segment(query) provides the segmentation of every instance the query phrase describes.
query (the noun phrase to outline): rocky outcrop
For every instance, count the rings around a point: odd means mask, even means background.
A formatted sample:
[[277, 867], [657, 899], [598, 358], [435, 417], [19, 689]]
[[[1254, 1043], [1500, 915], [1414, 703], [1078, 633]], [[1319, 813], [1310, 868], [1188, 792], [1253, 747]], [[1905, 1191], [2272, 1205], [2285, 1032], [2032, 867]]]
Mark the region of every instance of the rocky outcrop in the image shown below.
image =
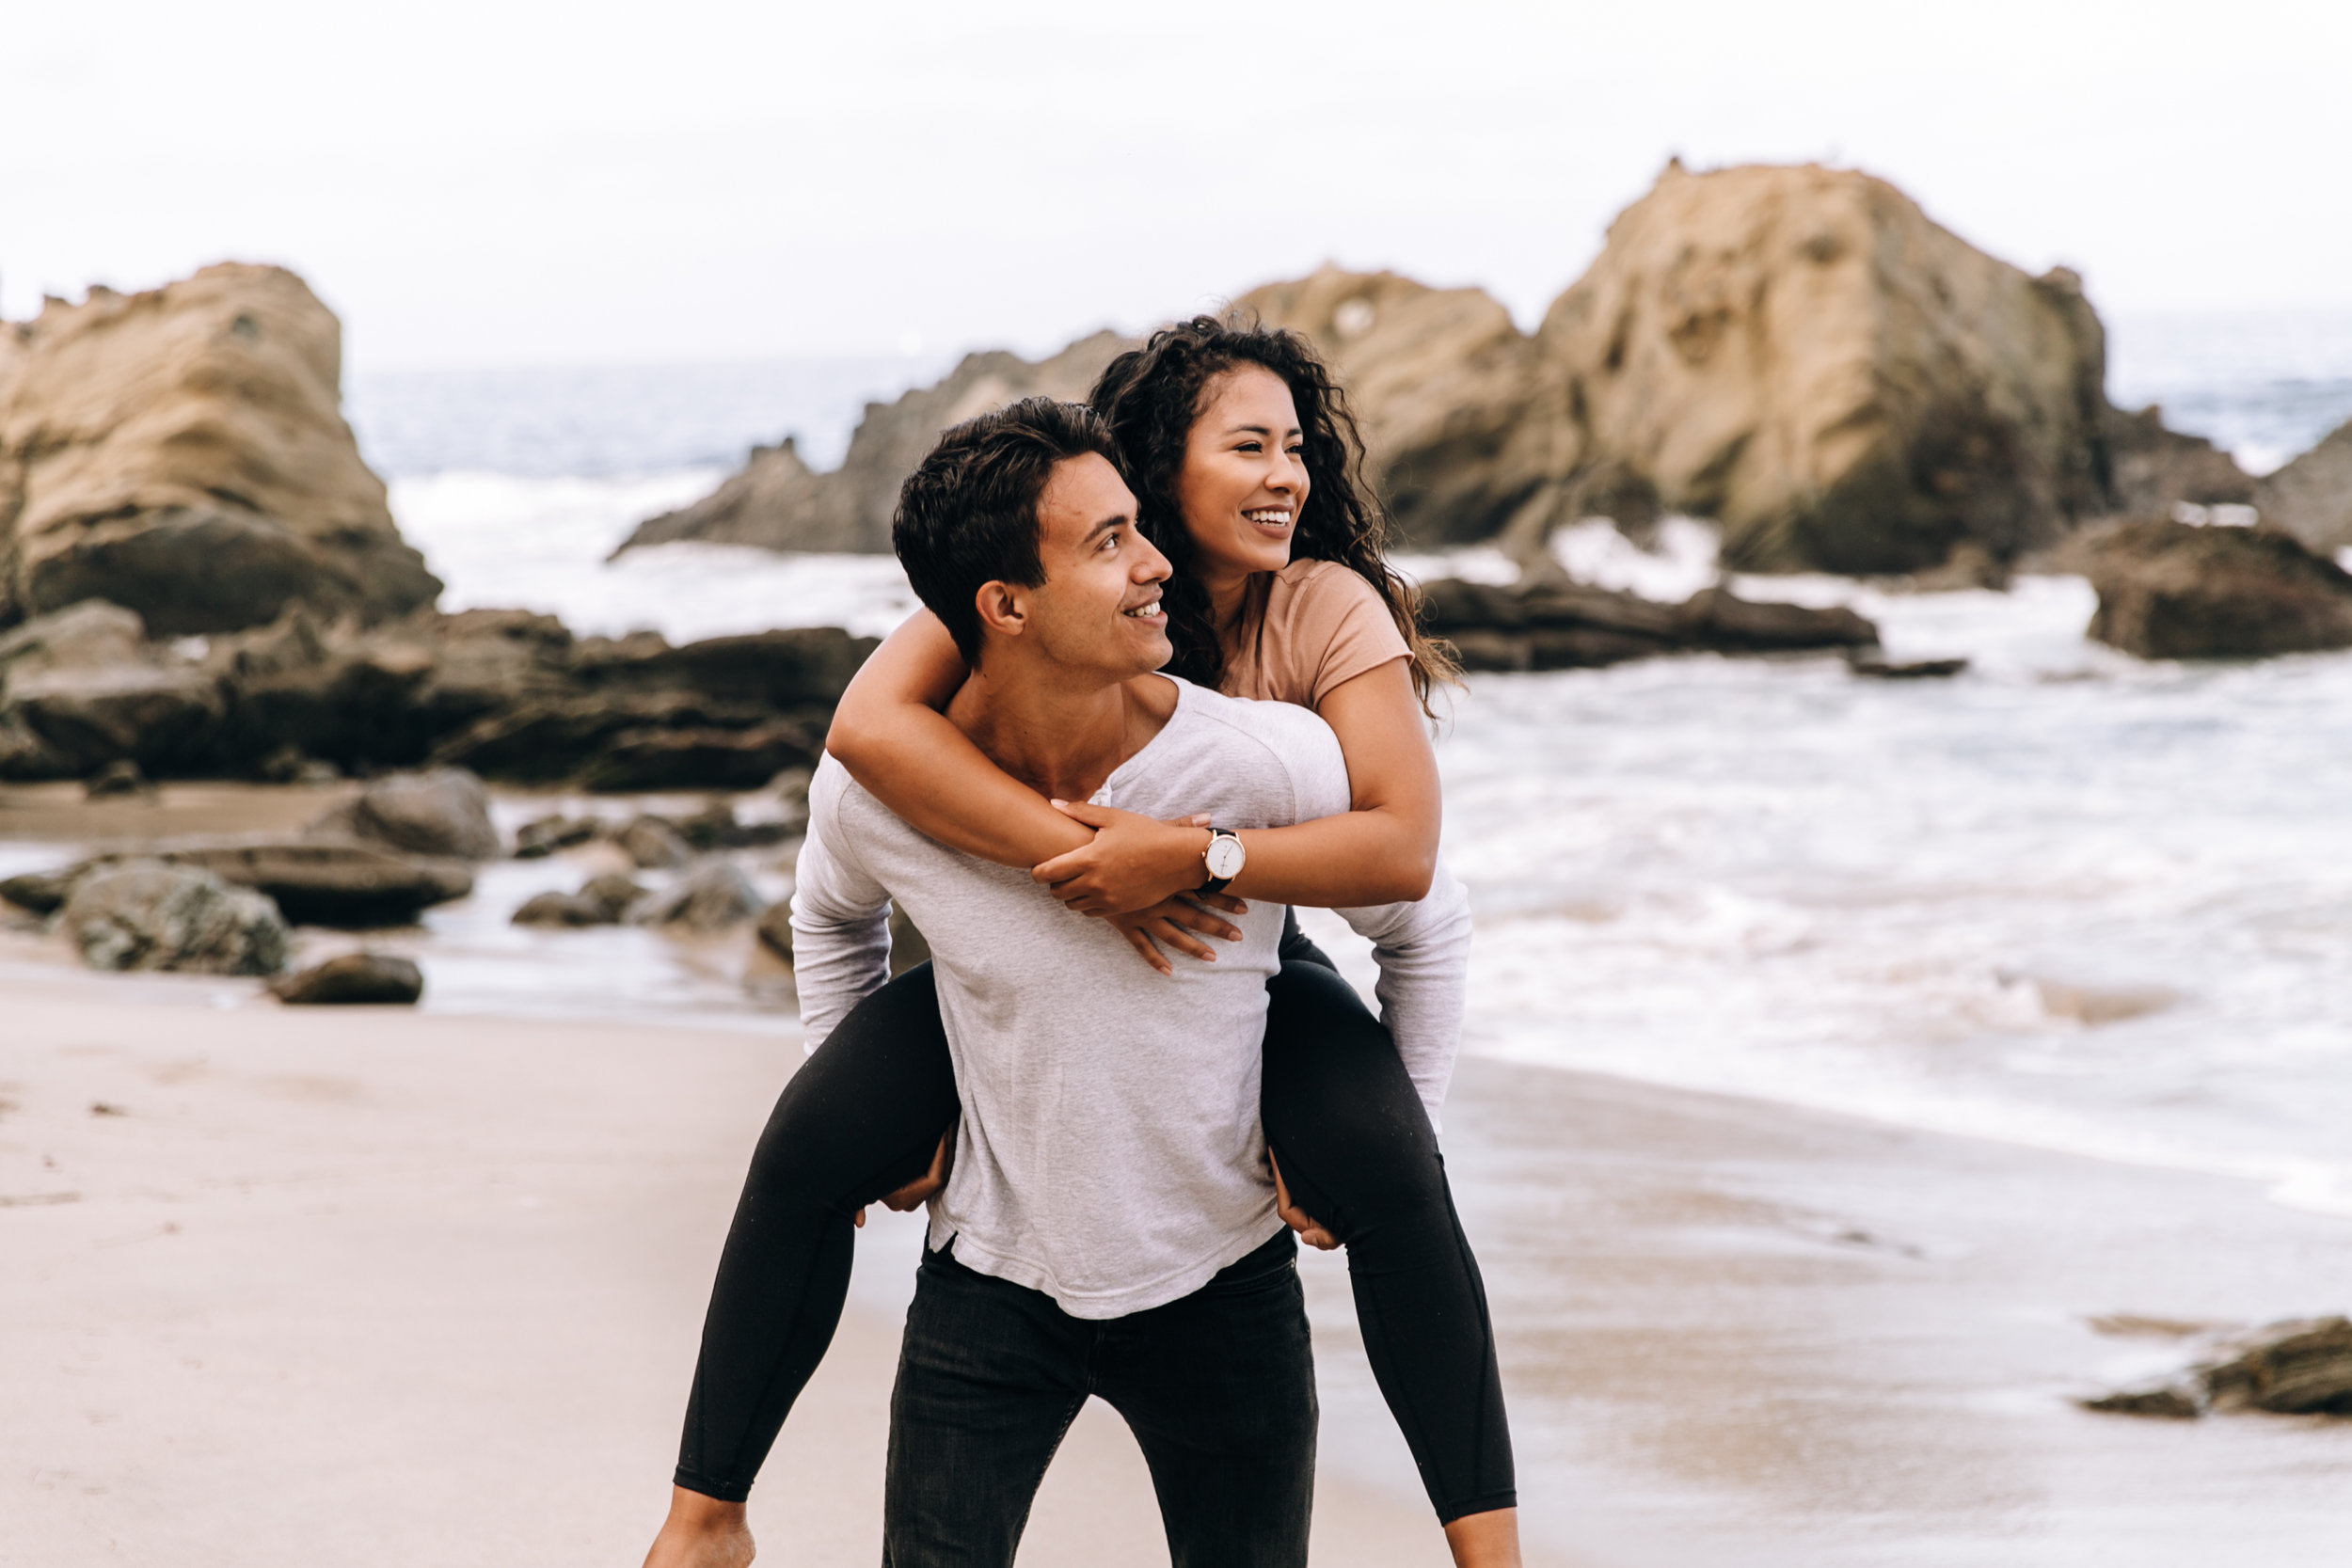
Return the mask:
[[1373, 478], [1392, 521], [1414, 544], [1432, 546], [1484, 540], [1502, 531], [1532, 499], [1546, 498], [1563, 467], [1559, 420], [1534, 342], [1519, 331], [1502, 304], [1477, 288], [1437, 290], [1391, 273], [1356, 274], [1327, 266], [1303, 279], [1263, 286], [1234, 301], [1236, 310], [1265, 325], [1300, 332], [1313, 341], [1341, 375], [1366, 440]]
[[280, 1002], [294, 1006], [337, 1005], [414, 1005], [421, 999], [423, 988], [422, 973], [414, 961], [399, 956], [366, 953], [343, 954], [273, 982], [268, 989]]
[[133, 609], [159, 637], [235, 629], [271, 622], [292, 602], [378, 620], [431, 603], [441, 587], [394, 528], [382, 483], [368, 469], [340, 412], [340, 325], [297, 277], [277, 267], [222, 263], [158, 290], [127, 295], [95, 286], [80, 306], [55, 300], [28, 325], [6, 329], [13, 362], [0, 372], [0, 624], [97, 598]]
[[147, 773], [183, 771], [201, 763], [215, 736], [225, 705], [216, 682], [202, 670], [164, 646], [149, 643], [140, 616], [116, 605], [87, 601], [29, 621], [0, 637], [0, 776], [23, 779], [67, 778], [90, 774], [116, 761], [130, 760]]
[[1705, 589], [1677, 606], [1573, 582], [1561, 568], [1548, 562], [1507, 588], [1446, 578], [1422, 583], [1424, 627], [1453, 641], [1466, 669], [1476, 671], [1536, 671], [1597, 667], [1679, 651], [1744, 654], [1872, 648], [1880, 641], [1874, 625], [1848, 609], [1814, 610], [1792, 605], [1745, 601], [1720, 587]]
[[809, 471], [789, 438], [777, 447], [755, 449], [744, 467], [701, 501], [644, 522], [614, 554], [643, 546], [680, 541], [745, 545], [783, 551], [888, 552], [890, 522], [902, 482], [949, 425], [1025, 396], [1082, 399], [1109, 359], [1127, 344], [1115, 334], [1104, 331], [1072, 345], [1045, 361], [1033, 363], [1003, 351], [969, 355], [939, 384], [906, 393], [891, 404], [868, 404], [840, 468], [823, 474]]
[[2178, 1375], [2084, 1400], [2085, 1408], [2110, 1413], [2192, 1418], [2205, 1414], [2255, 1411], [2283, 1414], [2352, 1416], [2352, 1320], [2339, 1317], [2280, 1322], [2254, 1330], [2208, 1336], [2194, 1345], [2200, 1358]]
[[157, 970], [234, 974], [270, 974], [284, 965], [287, 949], [287, 927], [269, 899], [195, 866], [142, 860], [101, 867], [74, 879], [59, 918], [65, 934], [88, 965], [104, 970]]
[[265, 894], [294, 923], [359, 929], [413, 924], [425, 909], [469, 895], [473, 886], [472, 870], [463, 862], [405, 854], [359, 840], [320, 836], [291, 839], [257, 836], [171, 840], [150, 847], [146, 853], [167, 863], [202, 868], [229, 882]]
[[2125, 523], [2085, 546], [2079, 556], [2099, 597], [2089, 636], [2143, 658], [2250, 657], [2352, 646], [2352, 576], [2281, 531], [2270, 528], [2192, 527], [2167, 519]]
[[[299, 606], [268, 626], [210, 640], [199, 657], [147, 638], [135, 613], [93, 600], [0, 634], [0, 780], [86, 777], [116, 760], [133, 760], [148, 777], [233, 776], [291, 780], [323, 767], [349, 774], [433, 764], [506, 782], [634, 790], [754, 788], [784, 771], [813, 767], [835, 700], [874, 643], [834, 628], [799, 628], [673, 646], [657, 635], [577, 640], [554, 618], [517, 611], [424, 612], [380, 625], [322, 620]], [[380, 817], [345, 825], [391, 844], [422, 828]], [[459, 855], [494, 854], [478, 814]]]
[[2105, 359], [2103, 330], [2071, 272], [2031, 277], [1940, 229], [1893, 185], [1852, 170], [1754, 166], [1693, 174], [1671, 164], [1650, 193], [1613, 222], [1601, 257], [1549, 310], [1535, 338], [1565, 406], [1560, 520], [1600, 507], [1596, 498], [1654, 496], [1659, 506], [1720, 521], [1726, 563], [1745, 569], [1899, 573], [1934, 565], [1969, 540], [2005, 559], [2108, 508], [2100, 446]]
[[2288, 531], [2314, 550], [2332, 552], [2352, 546], [2352, 421], [2339, 427], [2313, 448], [2262, 481], [2253, 499], [2264, 521]]

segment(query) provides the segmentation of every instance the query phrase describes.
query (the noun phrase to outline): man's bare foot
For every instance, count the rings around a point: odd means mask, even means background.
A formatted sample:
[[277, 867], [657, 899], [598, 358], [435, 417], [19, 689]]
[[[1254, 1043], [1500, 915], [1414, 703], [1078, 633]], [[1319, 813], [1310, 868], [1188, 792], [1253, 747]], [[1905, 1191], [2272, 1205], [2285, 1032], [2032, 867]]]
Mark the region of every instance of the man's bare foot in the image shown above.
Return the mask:
[[747, 1568], [755, 1557], [755, 1543], [747, 1526], [745, 1504], [723, 1502], [684, 1488], [674, 1487], [670, 1513], [644, 1560], [644, 1568]]
[[1456, 1568], [1522, 1568], [1516, 1509], [1500, 1509], [1464, 1516], [1445, 1527], [1445, 1533]]

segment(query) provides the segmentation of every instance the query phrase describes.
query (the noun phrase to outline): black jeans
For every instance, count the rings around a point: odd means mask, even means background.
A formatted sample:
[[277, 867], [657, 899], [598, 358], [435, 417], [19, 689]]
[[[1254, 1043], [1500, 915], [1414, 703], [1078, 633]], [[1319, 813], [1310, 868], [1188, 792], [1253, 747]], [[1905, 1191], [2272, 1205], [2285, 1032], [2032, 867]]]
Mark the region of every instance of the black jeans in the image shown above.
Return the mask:
[[1038, 1486], [1061, 1439], [1089, 1396], [1101, 1397], [1127, 1420], [1151, 1468], [1174, 1568], [1299, 1568], [1307, 1560], [1317, 1412], [1309, 1334], [1291, 1236], [1284, 1230], [1178, 1302], [1116, 1319], [1088, 1321], [1068, 1315], [1047, 1294], [971, 1271], [944, 1251], [926, 1254], [907, 1322], [892, 1407], [885, 1509], [884, 1568], [1010, 1568]]
[[[1418, 1465], [1430, 1502], [1442, 1522], [1515, 1504], [1513, 1458], [1488, 1310], [1476, 1261], [1457, 1219], [1435, 1135], [1387, 1030], [1320, 951], [1287, 927], [1279, 973], [1269, 982], [1262, 1101], [1264, 1131], [1296, 1202], [1345, 1243], [1359, 1322], [1370, 1365]], [[757, 1145], [714, 1285], [682, 1437], [675, 1484], [721, 1499], [743, 1500], [794, 1402], [823, 1356], [837, 1324], [850, 1275], [853, 1212], [921, 1175], [961, 1109], [930, 964], [914, 967], [862, 1001], [787, 1084]]]

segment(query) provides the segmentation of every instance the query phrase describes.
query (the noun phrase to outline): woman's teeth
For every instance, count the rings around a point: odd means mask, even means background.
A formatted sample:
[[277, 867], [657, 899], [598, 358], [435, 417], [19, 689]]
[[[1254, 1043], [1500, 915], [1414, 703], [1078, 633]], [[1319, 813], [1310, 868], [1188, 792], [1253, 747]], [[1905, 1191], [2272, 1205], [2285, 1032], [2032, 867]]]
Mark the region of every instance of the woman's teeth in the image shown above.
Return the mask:
[[1243, 516], [1254, 524], [1265, 527], [1286, 527], [1293, 521], [1293, 512], [1287, 508], [1269, 508], [1244, 512]]

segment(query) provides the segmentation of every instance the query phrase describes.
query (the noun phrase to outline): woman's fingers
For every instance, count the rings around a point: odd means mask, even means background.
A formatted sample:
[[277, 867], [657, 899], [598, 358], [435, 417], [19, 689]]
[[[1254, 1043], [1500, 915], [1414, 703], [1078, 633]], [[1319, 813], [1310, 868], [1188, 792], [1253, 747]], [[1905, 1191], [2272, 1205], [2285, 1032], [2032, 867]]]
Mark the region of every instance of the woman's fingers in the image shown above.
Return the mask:
[[1149, 928], [1153, 936], [1190, 957], [1207, 962], [1216, 962], [1216, 954], [1206, 944], [1167, 917], [1160, 917], [1152, 923]]
[[1177, 900], [1170, 900], [1162, 918], [1189, 930], [1218, 937], [1229, 942], [1241, 940], [1243, 934], [1240, 929], [1212, 912]]
[[1121, 927], [1121, 932], [1139, 955], [1153, 968], [1163, 975], [1172, 976], [1172, 967], [1159, 952], [1150, 937], [1139, 927]]
[[1228, 894], [1196, 892], [1187, 895], [1196, 903], [1236, 915], [1248, 913], [1248, 906], [1246, 901]]

